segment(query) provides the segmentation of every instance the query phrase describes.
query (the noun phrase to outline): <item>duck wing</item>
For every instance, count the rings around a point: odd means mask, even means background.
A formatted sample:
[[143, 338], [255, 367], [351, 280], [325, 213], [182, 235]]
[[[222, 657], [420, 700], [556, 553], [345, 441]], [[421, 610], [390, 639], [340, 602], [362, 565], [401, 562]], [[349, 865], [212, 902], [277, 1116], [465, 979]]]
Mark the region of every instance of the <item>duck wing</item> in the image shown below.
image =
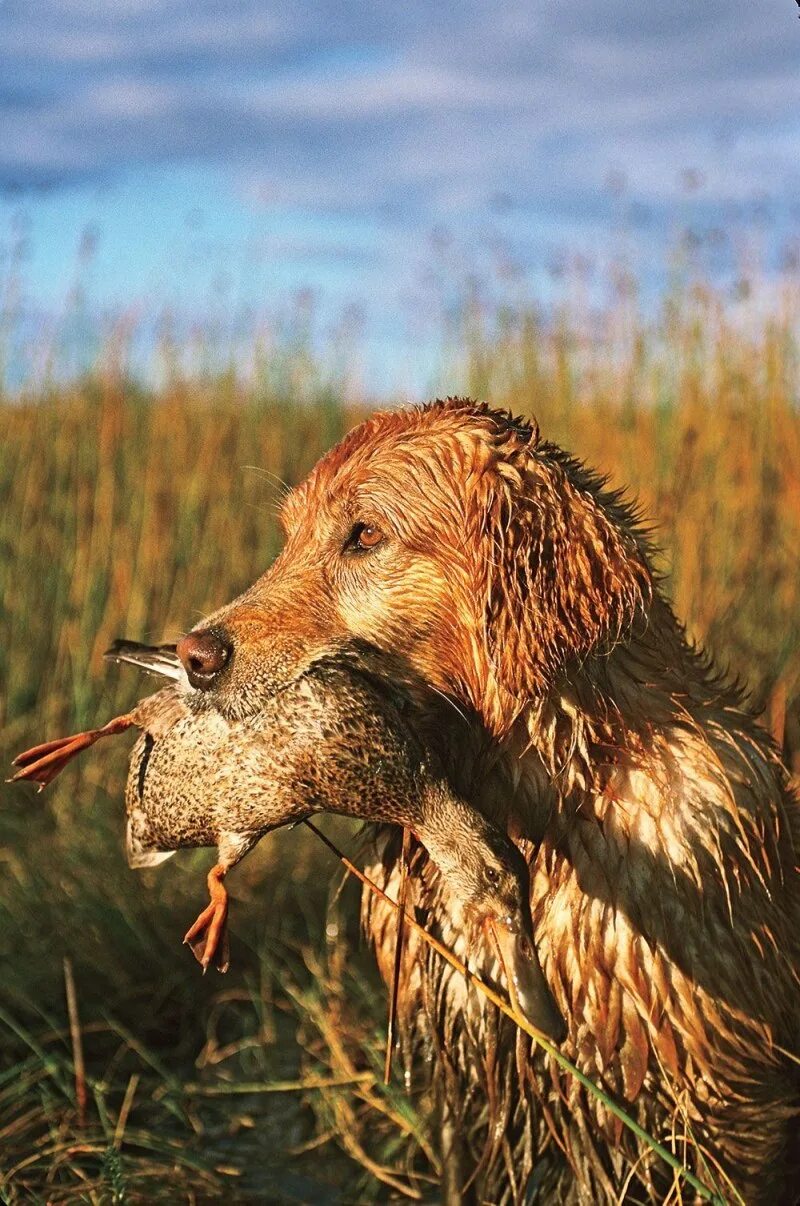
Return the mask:
[[128, 865], [134, 869], [157, 866], [175, 853], [175, 849], [166, 849], [159, 841], [150, 817], [143, 805], [143, 796], [145, 776], [155, 741], [151, 733], [145, 731], [140, 736], [132, 752], [128, 782], [126, 788], [126, 811], [127, 815], [125, 848]]

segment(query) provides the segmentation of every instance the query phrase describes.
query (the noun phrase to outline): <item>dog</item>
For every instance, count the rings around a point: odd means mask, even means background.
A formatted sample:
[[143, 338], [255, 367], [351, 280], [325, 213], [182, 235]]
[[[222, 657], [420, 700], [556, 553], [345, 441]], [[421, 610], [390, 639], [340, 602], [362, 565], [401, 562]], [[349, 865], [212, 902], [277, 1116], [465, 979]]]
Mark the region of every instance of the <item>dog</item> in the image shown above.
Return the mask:
[[[751, 1203], [791, 1201], [796, 1183], [800, 1076], [796, 1061], [800, 1012], [800, 813], [776, 749], [706, 653], [689, 643], [654, 574], [649, 540], [633, 508], [592, 471], [541, 436], [535, 424], [469, 399], [449, 399], [418, 408], [375, 414], [346, 436], [284, 500], [285, 548], [261, 580], [178, 642], [189, 679], [223, 715], [244, 717], [322, 658], [357, 647], [374, 651], [375, 666], [414, 685], [415, 723], [441, 759], [457, 791], [510, 833], [529, 861], [536, 942], [551, 992], [570, 1029], [563, 1051], [706, 1184]], [[627, 1190], [658, 1202], [669, 1192], [674, 1176], [636, 1136], [412, 937], [405, 948], [398, 1014], [404, 1049], [432, 1056], [445, 1145], [444, 1197], [457, 1202], [471, 1186], [483, 1201], [614, 1202]], [[433, 864], [415, 859], [414, 900], [432, 928], [459, 953], [459, 924]], [[363, 912], [384, 978], [391, 978], [395, 925], [387, 907], [368, 899]], [[400, 876], [397, 833], [377, 833], [370, 872], [391, 892]], [[496, 973], [489, 951], [481, 975]]]

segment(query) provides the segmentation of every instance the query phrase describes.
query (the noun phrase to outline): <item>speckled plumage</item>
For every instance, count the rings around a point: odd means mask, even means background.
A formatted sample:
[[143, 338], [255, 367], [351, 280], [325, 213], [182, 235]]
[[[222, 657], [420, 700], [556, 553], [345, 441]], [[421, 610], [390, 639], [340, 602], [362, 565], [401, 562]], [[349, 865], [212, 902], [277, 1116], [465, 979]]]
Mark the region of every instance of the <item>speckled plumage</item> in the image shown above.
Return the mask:
[[[493, 849], [509, 855], [512, 845], [491, 823], [455, 796], [401, 716], [407, 704], [400, 692], [331, 663], [320, 663], [264, 704], [261, 711], [242, 720], [224, 718], [214, 709], [204, 708], [202, 696], [171, 686], [141, 702], [131, 715], [142, 730], [132, 753], [126, 795], [129, 830], [128, 856], [134, 867], [180, 847], [219, 846], [226, 851], [243, 852], [269, 830], [324, 810], [409, 827], [446, 866], [464, 860], [461, 843], [476, 844], [476, 867]], [[440, 847], [458, 847], [452, 855]]]

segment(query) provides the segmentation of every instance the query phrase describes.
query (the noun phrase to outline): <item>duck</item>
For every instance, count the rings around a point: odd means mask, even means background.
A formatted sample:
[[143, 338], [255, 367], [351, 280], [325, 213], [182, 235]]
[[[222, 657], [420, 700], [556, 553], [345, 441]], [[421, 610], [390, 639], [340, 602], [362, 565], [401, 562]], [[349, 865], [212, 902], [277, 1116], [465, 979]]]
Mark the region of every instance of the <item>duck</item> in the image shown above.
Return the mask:
[[483, 936], [498, 958], [513, 1007], [549, 1041], [561, 1042], [566, 1028], [540, 966], [534, 945], [527, 864], [517, 846], [500, 828], [454, 793], [430, 750], [424, 747], [408, 722], [409, 700], [401, 688], [337, 658], [322, 659], [273, 697], [257, 715], [233, 721], [206, 705], [202, 692], [192, 692], [172, 645], [154, 647], [118, 640], [106, 656], [173, 680], [170, 684], [99, 728], [31, 748], [16, 759], [14, 780], [32, 780], [44, 788], [74, 756], [100, 739], [133, 727], [141, 730], [131, 755], [126, 791], [126, 855], [132, 868], [154, 867], [182, 848], [216, 847], [218, 857], [207, 878], [209, 900], [184, 937], [203, 969], [227, 970], [229, 958], [227, 875], [269, 831], [325, 811], [375, 823], [389, 823], [406, 828], [423, 845], [445, 879], [473, 943]]

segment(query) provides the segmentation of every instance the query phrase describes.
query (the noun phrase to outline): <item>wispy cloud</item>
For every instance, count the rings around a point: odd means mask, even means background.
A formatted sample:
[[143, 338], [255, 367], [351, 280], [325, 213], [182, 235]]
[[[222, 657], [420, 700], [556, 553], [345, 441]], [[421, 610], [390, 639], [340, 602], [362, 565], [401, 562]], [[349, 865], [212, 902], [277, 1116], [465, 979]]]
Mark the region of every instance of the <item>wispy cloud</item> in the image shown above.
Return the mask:
[[[547, 203], [599, 188], [611, 167], [624, 167], [634, 188], [651, 202], [670, 200], [682, 168], [704, 160], [708, 189], [726, 198], [754, 185], [785, 196], [796, 187], [800, 131], [800, 28], [788, 0], [673, 0], [668, 4], [631, 5], [620, 0], [568, 5], [430, 3], [414, 0], [392, 6], [322, 0], [318, 4], [268, 5], [250, 0], [119, 0], [38, 0], [34, 21], [29, 2], [6, 0], [0, 17], [0, 187], [54, 184], [101, 176], [139, 164], [207, 161], [242, 173], [251, 194], [309, 206], [405, 204], [429, 208], [432, 221], [448, 206], [481, 205], [498, 190]], [[775, 155], [768, 152], [773, 133], [779, 136]]]
[[[11, 220], [0, 234], [0, 259], [12, 243], [26, 251], [24, 303], [32, 313], [58, 315], [75, 288], [76, 252], [88, 221], [99, 231], [99, 250], [90, 267], [91, 300], [111, 313], [136, 305], [154, 315], [161, 304], [190, 321], [210, 311], [233, 323], [241, 312], [261, 313], [307, 285], [317, 291], [327, 317], [362, 301], [370, 380], [388, 390], [431, 371], [435, 305], [449, 306], [468, 274], [489, 282], [523, 279], [547, 302], [568, 248], [591, 266], [599, 297], [625, 211], [625, 245], [654, 295], [675, 212], [710, 235], [729, 228], [728, 251], [713, 251], [720, 279], [736, 271], [737, 215], [749, 216], [767, 195], [776, 204], [775, 246], [796, 228], [800, 215], [800, 28], [793, 0], [590, 0], [545, 4], [522, 0], [408, 0], [386, 5], [357, 0], [35, 0], [0, 0], [0, 216]], [[413, 335], [403, 339], [401, 315], [415, 315]]]

